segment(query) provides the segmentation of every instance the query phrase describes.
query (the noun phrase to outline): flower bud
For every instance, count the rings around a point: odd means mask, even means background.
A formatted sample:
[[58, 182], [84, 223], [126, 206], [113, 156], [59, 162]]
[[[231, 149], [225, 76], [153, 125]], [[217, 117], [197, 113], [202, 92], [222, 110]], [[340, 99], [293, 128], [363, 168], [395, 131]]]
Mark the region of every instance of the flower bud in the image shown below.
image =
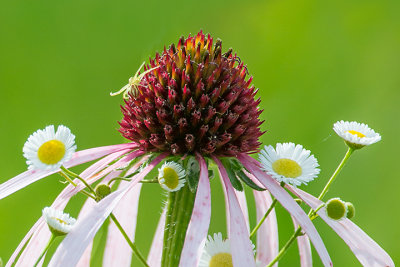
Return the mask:
[[325, 205], [326, 209], [326, 213], [328, 217], [334, 220], [340, 220], [346, 217], [347, 212], [347, 208], [346, 203], [339, 198], [334, 198], [329, 200], [328, 200]]
[[352, 219], [355, 215], [355, 209], [354, 205], [350, 202], [346, 202], [345, 204], [347, 208], [347, 215], [346, 215], [348, 219]]
[[96, 197], [98, 201], [99, 201], [104, 198], [111, 193], [111, 189], [108, 185], [104, 184], [99, 184], [95, 187]]

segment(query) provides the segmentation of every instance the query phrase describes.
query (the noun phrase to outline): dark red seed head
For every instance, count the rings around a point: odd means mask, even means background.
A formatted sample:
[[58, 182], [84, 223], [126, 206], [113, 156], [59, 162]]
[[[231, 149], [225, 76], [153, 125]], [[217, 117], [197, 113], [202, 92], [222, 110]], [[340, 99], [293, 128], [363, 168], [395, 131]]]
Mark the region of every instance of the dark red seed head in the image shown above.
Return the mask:
[[206, 155], [234, 156], [238, 153], [250, 153], [257, 152], [260, 145], [259, 138], [263, 133], [260, 129], [261, 122], [258, 118], [262, 111], [258, 109], [259, 100], [254, 99], [256, 92], [255, 86], [249, 87], [253, 78], [246, 79], [247, 69], [230, 48], [226, 53], [222, 53], [222, 42], [218, 39], [213, 46], [213, 39], [210, 35], [206, 36], [200, 31], [196, 36], [185, 38], [181, 37], [176, 46], [173, 44], [161, 54], [157, 53], [154, 59], [150, 59], [150, 63], [145, 69], [155, 68], [145, 75], [138, 86], [138, 93], [130, 95], [122, 108], [123, 118], [120, 123], [120, 131], [124, 137], [139, 144], [141, 149], [147, 151], [169, 151], [173, 154], [181, 154], [197, 152]]

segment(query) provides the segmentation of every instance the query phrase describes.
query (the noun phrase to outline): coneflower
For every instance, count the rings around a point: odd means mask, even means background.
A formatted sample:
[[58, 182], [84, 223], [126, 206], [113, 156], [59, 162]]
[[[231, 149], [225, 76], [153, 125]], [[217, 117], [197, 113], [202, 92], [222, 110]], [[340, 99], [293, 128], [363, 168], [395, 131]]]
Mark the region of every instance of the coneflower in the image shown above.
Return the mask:
[[[124, 92], [125, 103], [122, 107], [123, 118], [119, 123], [121, 133], [130, 143], [77, 152], [57, 170], [30, 170], [0, 185], [0, 199], [42, 178], [59, 171], [64, 176], [75, 178], [50, 206], [62, 210], [73, 195], [81, 191], [93, 199], [88, 199], [72, 229], [61, 243], [52, 257], [49, 266], [89, 266], [92, 241], [96, 233], [107, 218], [111, 218], [103, 261], [105, 265], [130, 266], [133, 251], [145, 266], [175, 267], [198, 266], [207, 237], [211, 216], [211, 198], [209, 172], [209, 164], [216, 163], [224, 189], [228, 219], [228, 236], [230, 245], [231, 265], [237, 267], [256, 267], [256, 260], [265, 265], [277, 258], [278, 250], [276, 221], [273, 206], [278, 202], [289, 211], [295, 221], [313, 244], [325, 267], [333, 264], [319, 235], [309, 217], [283, 187], [284, 181], [280, 184], [262, 169], [262, 165], [248, 154], [259, 152], [262, 121], [258, 118], [262, 111], [258, 107], [260, 100], [255, 98], [257, 91], [252, 84], [252, 78], [246, 78], [248, 70], [231, 48], [223, 52], [222, 42], [200, 32], [195, 37], [181, 37], [176, 45], [173, 44], [149, 61], [141, 75], [138, 71], [117, 94]], [[134, 241], [139, 196], [142, 183], [157, 182], [168, 192], [167, 200], [147, 262], [138, 250]], [[36, 260], [45, 247], [50, 235], [43, 219], [39, 219], [18, 247], [8, 263], [29, 266]], [[255, 257], [250, 235], [246, 200], [243, 190], [243, 184], [253, 188], [257, 207], [257, 218], [262, 219], [257, 234], [257, 242], [269, 244], [270, 248], [259, 245]], [[103, 157], [78, 176], [66, 168]], [[157, 179], [146, 178], [150, 171], [163, 162]], [[101, 190], [92, 188], [93, 183], [101, 180]], [[386, 260], [382, 251], [372, 257]], [[120, 181], [116, 190], [114, 185], [116, 180]], [[301, 196], [301, 191], [289, 188]], [[262, 218], [263, 213], [271, 215], [267, 218]]]

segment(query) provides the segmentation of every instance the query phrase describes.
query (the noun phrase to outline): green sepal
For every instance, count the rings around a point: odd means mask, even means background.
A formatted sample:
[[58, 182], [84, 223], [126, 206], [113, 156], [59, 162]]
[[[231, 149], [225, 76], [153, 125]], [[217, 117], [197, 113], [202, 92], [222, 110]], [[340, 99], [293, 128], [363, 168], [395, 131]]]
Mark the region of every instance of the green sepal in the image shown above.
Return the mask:
[[236, 171], [236, 176], [247, 185], [253, 189], [259, 191], [264, 191], [267, 189], [262, 188], [257, 185], [241, 170], [240, 171]]
[[236, 175], [234, 171], [234, 167], [233, 167], [230, 159], [224, 159], [224, 158], [220, 160], [224, 166], [228, 175], [230, 181], [232, 185], [235, 189], [239, 191], [243, 191], [243, 186], [240, 181], [236, 176]]
[[188, 185], [191, 192], [194, 193], [196, 192], [199, 180], [200, 172], [200, 167], [198, 162], [194, 156], [187, 156], [183, 162], [186, 173], [186, 178], [185, 176]]

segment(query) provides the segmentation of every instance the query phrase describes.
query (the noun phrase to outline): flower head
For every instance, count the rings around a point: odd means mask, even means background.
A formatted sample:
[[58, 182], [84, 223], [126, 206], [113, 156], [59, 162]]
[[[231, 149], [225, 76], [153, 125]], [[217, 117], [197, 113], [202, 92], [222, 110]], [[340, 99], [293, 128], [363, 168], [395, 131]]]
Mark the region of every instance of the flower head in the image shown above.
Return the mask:
[[319, 166], [316, 158], [312, 155], [310, 151], [305, 149], [300, 145], [296, 145], [293, 143], [278, 143], [275, 148], [271, 146], [266, 146], [260, 153], [259, 158], [263, 168], [265, 171], [278, 181], [297, 186], [302, 184], [306, 184], [314, 179], [318, 175], [320, 171], [317, 167]]
[[158, 179], [159, 183], [161, 187], [170, 192], [178, 191], [180, 189], [184, 186], [185, 182], [185, 172], [181, 165], [172, 161], [170, 162], [165, 162], [159, 170]]
[[363, 147], [377, 142], [381, 140], [381, 137], [379, 133], [377, 133], [366, 124], [353, 121], [351, 122], [341, 120], [335, 123], [333, 127], [334, 131], [345, 141], [348, 146], [354, 149], [358, 149]]
[[51, 232], [55, 235], [59, 236], [68, 234], [71, 230], [76, 221], [74, 218], [70, 217], [70, 215], [62, 212], [63, 211], [57, 210], [56, 210], [50, 207], [47, 207], [43, 209], [42, 213], [45, 220], [48, 225]]
[[49, 125], [45, 129], [37, 131], [30, 136], [23, 147], [24, 156], [27, 160], [27, 163], [30, 169], [52, 170], [56, 170], [65, 162], [71, 158], [76, 149], [75, 141], [75, 137], [68, 128], [62, 125], [61, 124], [58, 128], [56, 133], [53, 125]]
[[[258, 139], [262, 134], [259, 128], [262, 122], [258, 118], [262, 111], [258, 109], [259, 100], [254, 99], [256, 92], [255, 86], [250, 86], [253, 77], [246, 80], [247, 69], [237, 56], [232, 54], [232, 50], [222, 54], [222, 42], [218, 39], [213, 46], [213, 39], [210, 35], [206, 36], [201, 32], [194, 37], [181, 38], [176, 46], [173, 44], [161, 54], [156, 54], [155, 59], [150, 59], [150, 65], [146, 66], [145, 73], [136, 88], [135, 94], [130, 93], [122, 110], [124, 117], [120, 124], [120, 131], [124, 137], [139, 144], [141, 149], [147, 151], [167, 151], [173, 154], [184, 154], [188, 152], [198, 152], [204, 155], [214, 154], [231, 156], [241, 152], [249, 153], [257, 151], [260, 144]], [[147, 69], [154, 69], [148, 73]]]

